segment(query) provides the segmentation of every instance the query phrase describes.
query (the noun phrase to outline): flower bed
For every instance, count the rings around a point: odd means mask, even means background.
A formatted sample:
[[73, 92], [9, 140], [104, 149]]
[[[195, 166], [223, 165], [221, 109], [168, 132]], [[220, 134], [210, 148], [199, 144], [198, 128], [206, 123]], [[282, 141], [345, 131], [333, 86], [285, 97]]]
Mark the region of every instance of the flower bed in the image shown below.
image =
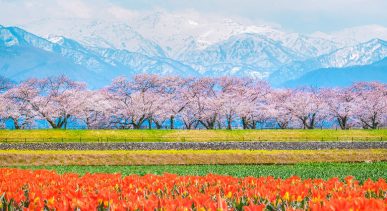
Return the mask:
[[328, 180], [316, 179], [310, 179], [302, 180], [298, 177], [291, 177], [287, 179], [276, 179], [272, 177], [264, 177], [256, 178], [252, 177], [238, 178], [227, 176], [214, 175], [200, 176], [179, 176], [171, 174], [138, 176], [134, 175], [123, 177], [119, 174], [86, 174], [82, 176], [70, 173], [58, 174], [54, 171], [40, 170], [35, 171], [4, 168], [0, 170], [0, 208], [14, 208], [21, 209], [26, 206], [32, 210], [73, 210], [77, 209], [84, 210], [201, 210], [260, 210], [264, 209], [273, 210], [283, 209], [338, 210], [387, 210], [387, 183], [383, 178], [377, 181], [367, 180], [362, 184], [350, 176], [341, 181], [335, 177]]

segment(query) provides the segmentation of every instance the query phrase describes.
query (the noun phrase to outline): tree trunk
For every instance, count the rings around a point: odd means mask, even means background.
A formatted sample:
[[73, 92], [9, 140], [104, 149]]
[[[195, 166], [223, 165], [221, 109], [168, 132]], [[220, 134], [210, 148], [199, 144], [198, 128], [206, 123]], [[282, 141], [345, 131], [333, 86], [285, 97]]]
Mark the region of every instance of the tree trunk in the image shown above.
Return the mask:
[[215, 122], [211, 120], [209, 121], [207, 121], [207, 126], [208, 124], [207, 129], [214, 129], [215, 125]]
[[184, 124], [187, 130], [191, 130], [192, 125], [188, 123], [183, 122], [185, 123]]
[[161, 123], [157, 121], [153, 121], [155, 124], [157, 129], [162, 129], [162, 123]]
[[20, 129], [20, 127], [18, 123], [18, 120], [14, 118], [12, 118], [14, 125], [14, 126], [16, 130]]
[[306, 116], [302, 117], [300, 117], [300, 121], [301, 120], [303, 125], [303, 129], [314, 129], [315, 123], [315, 114], [314, 114], [310, 117]]
[[256, 121], [254, 119], [252, 122], [251, 129], [256, 129]]
[[198, 125], [199, 125], [199, 121], [196, 121], [192, 123], [193, 128], [197, 129]]
[[307, 117], [300, 117], [298, 118], [302, 121], [303, 129], [306, 129], [307, 127]]
[[227, 118], [227, 129], [230, 130], [232, 129], [231, 124], [231, 118]]
[[286, 129], [288, 125], [288, 123], [286, 122], [277, 122], [277, 124], [280, 128], [281, 129]]
[[151, 130], [152, 128], [152, 119], [150, 118], [148, 118], [148, 129]]
[[374, 129], [378, 129], [377, 128], [379, 124], [379, 122], [377, 122], [377, 114], [374, 114], [372, 118], [372, 127], [370, 128]]
[[67, 127], [67, 121], [68, 123], [67, 119], [68, 121], [67, 117], [64, 121], [64, 128], [66, 131]]
[[348, 120], [347, 116], [342, 117], [338, 116], [340, 117], [337, 117], [337, 120], [341, 129], [343, 130], [347, 130], [348, 128], [347, 124]]
[[46, 118], [46, 120], [50, 125], [53, 129], [57, 129], [58, 128], [56, 123], [51, 120], [52, 119]]
[[218, 129], [222, 129], [222, 126], [220, 121], [217, 121], [218, 127]]
[[138, 122], [134, 121], [133, 117], [131, 123], [128, 124], [132, 124], [134, 129], [140, 129], [145, 120], [146, 120], [144, 116], [143, 116], [137, 121]]
[[172, 115], [170, 118], [170, 129], [174, 129], [174, 118], [176, 118]]
[[247, 124], [246, 117], [242, 117], [242, 121], [243, 129], [248, 129]]

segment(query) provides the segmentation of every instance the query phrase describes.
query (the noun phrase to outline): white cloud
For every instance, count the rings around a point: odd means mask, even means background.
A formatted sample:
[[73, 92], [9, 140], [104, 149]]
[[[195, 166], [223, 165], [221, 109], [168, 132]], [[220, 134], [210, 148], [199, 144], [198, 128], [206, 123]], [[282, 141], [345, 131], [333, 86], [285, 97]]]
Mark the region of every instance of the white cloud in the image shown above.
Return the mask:
[[76, 17], [81, 18], [93, 18], [93, 10], [90, 5], [87, 4], [81, 0], [73, 0], [69, 1], [57, 0], [54, 6], [53, 5], [53, 9], [56, 8], [62, 11], [62, 13], [67, 14], [66, 16]]
[[130, 19], [136, 17], [138, 14], [139, 13], [132, 10], [129, 10], [118, 6], [112, 5], [106, 11], [112, 16], [118, 19], [124, 20], [126, 19]]
[[321, 31], [333, 31], [348, 27], [360, 25], [377, 24], [387, 26], [387, 14], [385, 11], [387, 4], [387, 0], [194, 0], [148, 0], [144, 1], [132, 0], [21, 0], [0, 0], [0, 24], [5, 25], [21, 25], [35, 20], [51, 18], [69, 18], [114, 19], [131, 19], [141, 13], [157, 9], [182, 13], [189, 11], [193, 11], [206, 16], [220, 16], [236, 18], [244, 21], [248, 21], [256, 23], [276, 23], [286, 28], [304, 32]]

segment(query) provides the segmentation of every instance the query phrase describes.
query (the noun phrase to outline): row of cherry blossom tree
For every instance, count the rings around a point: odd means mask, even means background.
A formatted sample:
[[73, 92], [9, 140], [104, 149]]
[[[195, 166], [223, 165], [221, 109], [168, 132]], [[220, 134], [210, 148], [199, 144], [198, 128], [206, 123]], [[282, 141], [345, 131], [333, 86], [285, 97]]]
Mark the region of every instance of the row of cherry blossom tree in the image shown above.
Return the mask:
[[21, 129], [39, 127], [38, 122], [45, 122], [52, 128], [67, 128], [69, 124], [77, 123], [79, 127], [85, 127], [90, 129], [105, 128], [126, 129], [155, 128], [159, 129], [166, 128], [174, 129], [176, 124], [185, 129], [194, 129], [201, 128], [212, 129], [223, 128], [230, 129], [234, 128], [253, 129], [264, 126], [269, 126], [283, 129], [288, 128], [297, 128], [312, 129], [318, 127], [331, 127], [335, 125], [343, 129], [348, 129], [352, 127], [361, 127], [367, 129], [374, 129], [386, 126], [387, 121], [387, 85], [379, 83], [357, 83], [348, 88], [326, 89], [314, 89], [310, 88], [296, 89], [273, 89], [266, 82], [247, 78], [228, 77], [214, 78], [185, 78], [174, 76], [161, 76], [145, 74], [133, 76], [130, 80], [123, 78], [117, 78], [108, 87], [98, 90], [88, 90], [83, 83], [73, 81], [65, 77], [53, 77], [42, 79], [30, 79], [14, 85], [0, 85], [0, 118], [6, 127]]

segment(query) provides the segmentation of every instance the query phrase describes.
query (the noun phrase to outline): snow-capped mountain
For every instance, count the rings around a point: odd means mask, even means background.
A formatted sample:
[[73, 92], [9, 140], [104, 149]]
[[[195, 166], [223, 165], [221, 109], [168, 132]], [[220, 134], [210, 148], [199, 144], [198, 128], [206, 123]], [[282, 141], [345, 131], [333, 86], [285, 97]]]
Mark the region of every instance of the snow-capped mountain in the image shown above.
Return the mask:
[[372, 39], [370, 41], [358, 44], [354, 46], [346, 47], [338, 49], [330, 53], [314, 58], [303, 61], [297, 61], [289, 65], [283, 66], [277, 71], [271, 75], [270, 80], [275, 84], [279, 84], [283, 82], [297, 78], [307, 73], [320, 68], [343, 68], [352, 66], [367, 65], [381, 60], [387, 56], [387, 42], [383, 40], [377, 39]]
[[[60, 35], [77, 41], [86, 46], [91, 46], [105, 48], [109, 48], [127, 50], [132, 52], [136, 52], [151, 56], [165, 56], [163, 49], [156, 43], [145, 38], [126, 23], [94, 20], [64, 19], [57, 20], [45, 19], [46, 20], [36, 21], [22, 27], [27, 29], [29, 31], [45, 38], [47, 38]], [[56, 25], [53, 31], [52, 25]]]
[[95, 48], [89, 48], [94, 52], [104, 59], [104, 61], [114, 66], [121, 65], [125, 66], [129, 69], [136, 70], [136, 73], [147, 73], [167, 75], [174, 75], [195, 76], [199, 75], [194, 69], [189, 66], [175, 60], [163, 57], [151, 57], [141, 54], [124, 50], [109, 49]]
[[372, 39], [372, 40], [352, 46], [339, 49], [332, 52], [326, 55], [319, 57], [318, 59], [322, 64], [323, 67], [346, 67], [350, 66], [370, 64], [381, 60], [387, 56], [387, 42], [383, 40], [379, 39]]
[[310, 58], [319, 56], [325, 54], [329, 53], [341, 47], [343, 47], [343, 43], [339, 42], [332, 41], [325, 38], [321, 38], [294, 33], [290, 33], [282, 36], [280, 40], [283, 44], [287, 48], [291, 49], [301, 55], [305, 58]]
[[99, 85], [108, 82], [108, 78], [113, 76], [108, 72], [109, 64], [105, 63], [97, 56], [89, 52], [83, 47], [74, 41], [63, 38], [57, 38], [58, 43], [51, 42], [45, 39], [32, 34], [16, 27], [2, 27], [0, 30], [0, 50], [1, 54], [0, 63], [0, 74], [6, 77], [17, 81], [26, 79], [32, 77], [43, 77], [62, 74], [67, 75], [75, 80], [85, 81], [93, 85]]
[[[263, 73], [268, 72], [269, 73], [281, 66], [292, 62], [292, 61], [304, 58], [296, 52], [283, 46], [281, 42], [275, 41], [262, 35], [254, 34], [241, 34], [233, 36], [225, 41], [210, 46], [203, 50], [192, 51], [187, 53], [179, 59], [199, 69], [202, 74], [209, 75], [216, 75], [216, 66], [222, 65], [221, 71], [217, 73], [231, 75], [242, 75], [238, 72], [245, 67], [252, 67], [246, 69], [251, 69]], [[248, 71], [246, 75], [251, 75]]]
[[121, 75], [128, 76], [139, 73], [147, 72], [152, 73], [178, 75], [195, 75], [195, 71], [190, 67], [171, 59], [160, 57], [152, 57], [141, 54], [123, 50], [96, 48], [86, 47], [75, 41], [64, 37], [50, 37], [49, 40], [39, 37], [16, 27], [0, 27], [0, 75], [18, 81], [33, 77], [44, 77], [58, 75], [66, 75], [75, 80], [85, 81], [92, 87], [98, 87], [106, 85], [114, 78]]
[[159, 11], [155, 12], [142, 14], [123, 21], [106, 20], [46, 19], [23, 25], [21, 26], [29, 31], [44, 37], [48, 37], [52, 34], [64, 36], [78, 41], [84, 45], [89, 46], [118, 49], [141, 53], [150, 56], [155, 56], [168, 57], [173, 59], [177, 59], [188, 52], [203, 50], [211, 46], [227, 40], [234, 36], [244, 34], [257, 34], [282, 43], [282, 45], [308, 57], [318, 56], [329, 52], [343, 45], [324, 38], [320, 36], [313, 36], [287, 32], [280, 28], [268, 25], [254, 25], [240, 21], [222, 17], [204, 17], [199, 14], [193, 13], [178, 14]]
[[[91, 21], [81, 20], [74, 26], [74, 20], [52, 20], [48, 19], [28, 24], [27, 28], [49, 39], [54, 34], [60, 34], [78, 41], [84, 45], [94, 48], [107, 48], [139, 53], [150, 57], [167, 58], [187, 64], [200, 73], [206, 75], [215, 75], [220, 74], [249, 76], [261, 78], [265, 78], [278, 67], [296, 60], [302, 60], [323, 54], [337, 48], [336, 43], [319, 38], [315, 38], [295, 33], [286, 33], [278, 28], [266, 25], [246, 25], [230, 19], [214, 19], [210, 21], [202, 17], [193, 15], [190, 16], [158, 12], [138, 17], [125, 23], [114, 23], [103, 21]], [[46, 27], [55, 22], [56, 29], [52, 32], [52, 27]], [[131, 39], [134, 37], [141, 37], [141, 39]], [[194, 70], [190, 75], [195, 75]], [[142, 68], [143, 71], [148, 71]]]
[[387, 76], [386, 72], [387, 66], [387, 58], [385, 58], [380, 61], [370, 64], [365, 65], [351, 66], [343, 68], [325, 68], [319, 69], [309, 72], [294, 80], [290, 80], [284, 83], [283, 86], [288, 87], [310, 86], [315, 87], [340, 87], [349, 86], [353, 83], [357, 82], [372, 81], [377, 81], [383, 83], [387, 83]]
[[260, 35], [265, 37], [282, 43], [282, 45], [308, 57], [313, 56], [317, 56], [331, 51], [338, 48], [339, 44], [323, 38], [306, 35], [302, 35], [297, 33], [288, 33], [280, 28], [268, 25], [254, 25], [229, 18], [209, 17], [204, 17], [194, 13], [180, 14], [168, 13], [159, 11], [154, 13], [144, 15], [139, 17], [132, 22], [133, 28], [145, 37], [159, 44], [167, 52], [169, 56], [175, 59], [190, 51], [198, 51], [206, 49], [211, 46], [227, 40], [234, 36], [245, 34], [253, 34]]
[[343, 68], [358, 65], [367, 65], [381, 60], [387, 56], [386, 49], [387, 29], [381, 26], [373, 25], [346, 29], [338, 32], [328, 33], [317, 32], [309, 35], [286, 31], [280, 27], [263, 24], [258, 25], [248, 22], [231, 18], [202, 16], [193, 12], [183, 14], [158, 11], [156, 12], [136, 14], [126, 19], [111, 19], [107, 20], [97, 19], [46, 19], [24, 24], [22, 28], [12, 27], [0, 27], [0, 52], [4, 55], [0, 60], [0, 75], [12, 77], [20, 80], [31, 76], [39, 76], [40, 72], [45, 75], [64, 73], [70, 69], [76, 80], [88, 75], [87, 81], [94, 77], [99, 79], [95, 86], [109, 83], [111, 79], [119, 75], [130, 75], [140, 73], [173, 74], [187, 76], [218, 76], [225, 75], [246, 76], [268, 80], [277, 85], [289, 80], [293, 80], [311, 71], [322, 68]]

